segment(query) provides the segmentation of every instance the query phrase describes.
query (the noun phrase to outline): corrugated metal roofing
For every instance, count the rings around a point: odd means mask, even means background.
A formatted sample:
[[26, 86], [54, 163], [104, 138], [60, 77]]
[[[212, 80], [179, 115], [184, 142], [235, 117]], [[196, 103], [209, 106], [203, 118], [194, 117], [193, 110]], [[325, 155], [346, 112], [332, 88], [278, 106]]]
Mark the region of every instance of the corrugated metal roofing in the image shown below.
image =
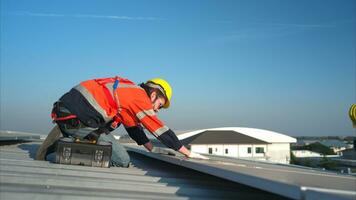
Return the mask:
[[279, 133], [272, 131], [260, 129], [253, 128], [239, 127], [222, 127], [220, 128], [202, 129], [181, 134], [177, 137], [181, 140], [203, 132], [206, 131], [234, 131], [245, 135], [251, 137], [264, 141], [268, 143], [296, 143], [297, 141], [295, 138]]
[[17, 140], [15, 141], [22, 140], [31, 140], [40, 139], [40, 135], [36, 134], [23, 132], [7, 131], [0, 131], [0, 141], [12, 141]]
[[131, 168], [96, 168], [80, 166], [64, 165], [60, 165], [45, 161], [38, 161], [32, 160], [39, 145], [38, 142], [0, 146], [0, 199], [44, 199], [48, 200], [55, 199], [286, 199], [280, 196], [205, 174], [192, 170], [153, 159], [136, 153], [131, 152], [132, 164]]
[[229, 180], [236, 182], [295, 199], [356, 199], [356, 177], [349, 175], [340, 174], [316, 169], [264, 162], [260, 162], [217, 156], [209, 155], [210, 160], [206, 160], [186, 159], [178, 154], [177, 156], [168, 156], [173, 153], [166, 149], [159, 150], [164, 154], [166, 150], [166, 155], [149, 153], [136, 145], [126, 145], [126, 148], [139, 153], [177, 165], [182, 166]]
[[40, 143], [34, 142], [20, 144], [0, 146], [0, 199], [142, 199], [282, 199], [286, 197], [305, 200], [314, 199], [355, 199], [356, 177], [348, 176], [318, 170], [265, 163], [215, 156], [210, 156], [211, 160], [186, 159], [179, 154], [175, 156], [168, 156], [166, 151], [173, 151], [163, 148], [159, 148], [160, 153], [150, 153], [135, 145], [125, 145], [130, 152], [133, 165], [129, 168], [93, 168], [89, 167], [61, 165], [43, 161], [33, 161], [34, 154]]

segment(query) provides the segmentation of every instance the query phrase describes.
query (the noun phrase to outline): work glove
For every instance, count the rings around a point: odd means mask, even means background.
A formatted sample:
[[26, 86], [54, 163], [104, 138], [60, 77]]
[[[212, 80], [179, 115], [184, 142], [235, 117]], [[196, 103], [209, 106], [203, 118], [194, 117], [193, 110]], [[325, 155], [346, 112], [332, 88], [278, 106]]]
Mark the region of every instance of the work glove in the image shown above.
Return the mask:
[[187, 157], [191, 158], [200, 159], [206, 160], [209, 160], [209, 158], [200, 154], [192, 152], [191, 152], [189, 156]]
[[154, 153], [160, 153], [160, 149], [156, 147], [152, 147], [151, 152]]
[[157, 147], [153, 147], [151, 151], [152, 153], [163, 154], [175, 156], [175, 154], [173, 150], [171, 150], [163, 148]]

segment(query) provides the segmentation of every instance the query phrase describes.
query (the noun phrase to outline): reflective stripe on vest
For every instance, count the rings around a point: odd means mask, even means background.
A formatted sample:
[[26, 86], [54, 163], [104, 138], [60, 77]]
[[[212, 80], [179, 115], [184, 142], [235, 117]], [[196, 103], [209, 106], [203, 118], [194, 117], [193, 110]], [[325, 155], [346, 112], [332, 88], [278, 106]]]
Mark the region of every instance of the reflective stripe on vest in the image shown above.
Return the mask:
[[83, 86], [79, 84], [73, 88], [75, 89], [81, 93], [94, 109], [100, 113], [100, 114], [103, 118], [105, 122], [109, 122], [111, 119], [107, 114], [105, 110], [97, 103], [95, 99], [89, 91]]
[[170, 129], [166, 126], [164, 126], [154, 131], [153, 134], [157, 136], [156, 137], [160, 136], [161, 135], [165, 132], [169, 130]]
[[[118, 113], [120, 112], [120, 106], [119, 99], [114, 97], [114, 92], [115, 92], [113, 87], [116, 79], [112, 78], [107, 78], [105, 79], [98, 79], [92, 80], [90, 81], [95, 81], [95, 83], [101, 86], [100, 88], [102, 89], [108, 102], [111, 109]], [[90, 91], [84, 86], [84, 85], [80, 84], [74, 87], [74, 89], [75, 89], [81, 93], [88, 101], [93, 108], [100, 113], [106, 123], [112, 120], [112, 115], [109, 115], [106, 110], [102, 107], [94, 97]], [[119, 81], [118, 88], [135, 88], [143, 90], [142, 88], [136, 85], [132, 82], [126, 79], [119, 78]]]
[[[108, 92], [109, 90], [111, 97], [111, 99], [117, 104], [117, 108], [115, 108], [119, 114], [121, 110], [119, 99], [120, 98], [115, 98], [115, 91], [113, 85], [114, 87], [114, 82], [108, 82], [110, 83], [106, 83], [105, 86]], [[121, 83], [119, 82], [118, 88], [135, 88], [144, 90], [142, 88], [134, 84], [129, 84]]]
[[[133, 84], [129, 84], [119, 83], [118, 88], [135, 88], [144, 90], [142, 88], [138, 86]], [[105, 86], [111, 93], [112, 96], [113, 94], [113, 87], [114, 83], [112, 82], [108, 83], [106, 83]]]
[[153, 109], [149, 109], [151, 110], [144, 110], [140, 112], [137, 113], [136, 116], [139, 120], [142, 120], [144, 117], [149, 116], [154, 116], [156, 114]]

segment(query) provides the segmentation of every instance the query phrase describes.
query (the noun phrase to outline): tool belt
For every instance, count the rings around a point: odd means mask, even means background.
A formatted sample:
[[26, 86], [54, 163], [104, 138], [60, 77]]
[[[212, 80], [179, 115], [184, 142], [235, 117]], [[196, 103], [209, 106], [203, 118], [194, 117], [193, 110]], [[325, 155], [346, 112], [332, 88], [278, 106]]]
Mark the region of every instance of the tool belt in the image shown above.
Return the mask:
[[60, 123], [67, 127], [65, 128], [72, 129], [79, 129], [82, 124], [76, 115], [72, 114], [68, 109], [64, 107], [63, 103], [62, 103], [59, 101], [58, 101], [54, 103], [51, 115], [51, 117], [55, 123]]
[[[62, 102], [58, 101], [54, 103], [52, 111], [51, 116], [53, 120], [53, 123], [57, 123], [58, 126], [65, 137], [74, 137], [76, 142], [82, 142], [81, 139], [72, 134], [73, 131], [83, 128], [89, 127], [82, 123], [78, 117], [70, 112], [63, 104]], [[105, 134], [111, 133], [107, 130], [104, 130], [104, 128], [98, 128], [98, 129], [91, 132], [84, 138], [85, 140], [90, 142], [91, 143], [96, 143], [101, 133], [107, 133]]]

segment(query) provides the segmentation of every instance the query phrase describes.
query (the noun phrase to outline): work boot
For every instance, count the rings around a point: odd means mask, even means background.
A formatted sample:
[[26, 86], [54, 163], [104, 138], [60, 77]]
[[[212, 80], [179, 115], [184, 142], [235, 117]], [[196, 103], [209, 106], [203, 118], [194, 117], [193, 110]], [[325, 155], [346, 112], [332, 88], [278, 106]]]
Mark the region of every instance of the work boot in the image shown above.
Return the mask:
[[35, 160], [45, 160], [47, 155], [51, 152], [48, 151], [54, 151], [55, 148], [54, 147], [56, 141], [63, 136], [58, 126], [56, 125], [51, 131], [41, 145], [37, 151]]

